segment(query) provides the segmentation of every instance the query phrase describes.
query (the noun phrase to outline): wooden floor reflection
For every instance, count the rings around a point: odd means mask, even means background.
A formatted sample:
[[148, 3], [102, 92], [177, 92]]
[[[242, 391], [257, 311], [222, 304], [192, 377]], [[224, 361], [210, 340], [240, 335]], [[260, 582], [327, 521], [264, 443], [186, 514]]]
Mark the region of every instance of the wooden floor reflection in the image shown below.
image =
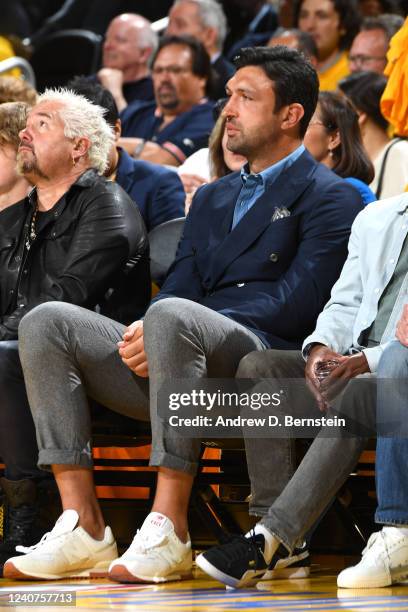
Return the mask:
[[[389, 588], [356, 591], [358, 590], [337, 589], [336, 582], [337, 570], [321, 566], [316, 568], [309, 579], [286, 581], [260, 582], [256, 589], [238, 590], [227, 590], [218, 583], [207, 579], [203, 574], [197, 571], [195, 580], [161, 585], [121, 585], [106, 581], [87, 581], [83, 580], [41, 583], [19, 583], [0, 580], [0, 610], [9, 610], [10, 594], [65, 592], [76, 592], [76, 610], [137, 610], [141, 612], [223, 612], [235, 610], [255, 611], [264, 610], [272, 610], [308, 612], [313, 611], [374, 612], [408, 610], [408, 585]], [[25, 606], [23, 596], [18, 606], [11, 606], [20, 611], [26, 610], [32, 612], [40, 607]], [[40, 606], [45, 610], [54, 611], [73, 610], [71, 606]]]

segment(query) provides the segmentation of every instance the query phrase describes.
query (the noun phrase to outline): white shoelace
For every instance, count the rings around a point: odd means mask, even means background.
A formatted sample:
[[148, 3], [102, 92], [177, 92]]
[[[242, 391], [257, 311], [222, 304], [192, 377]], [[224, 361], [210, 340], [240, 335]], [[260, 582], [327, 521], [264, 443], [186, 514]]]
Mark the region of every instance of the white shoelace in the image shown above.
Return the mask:
[[166, 539], [167, 535], [163, 534], [151, 533], [144, 535], [141, 530], [137, 530], [136, 534], [127, 552], [141, 552], [143, 553], [163, 543]]

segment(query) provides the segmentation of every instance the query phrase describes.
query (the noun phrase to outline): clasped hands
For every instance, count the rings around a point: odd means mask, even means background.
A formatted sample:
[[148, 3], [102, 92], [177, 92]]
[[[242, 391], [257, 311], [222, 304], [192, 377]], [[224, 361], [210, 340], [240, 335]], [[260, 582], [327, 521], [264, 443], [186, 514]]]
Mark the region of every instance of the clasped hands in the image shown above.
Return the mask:
[[143, 325], [143, 321], [137, 320], [127, 327], [123, 335], [123, 339], [117, 343], [119, 354], [124, 364], [126, 365], [137, 375], [144, 378], [148, 377], [148, 366], [147, 359], [144, 348]]

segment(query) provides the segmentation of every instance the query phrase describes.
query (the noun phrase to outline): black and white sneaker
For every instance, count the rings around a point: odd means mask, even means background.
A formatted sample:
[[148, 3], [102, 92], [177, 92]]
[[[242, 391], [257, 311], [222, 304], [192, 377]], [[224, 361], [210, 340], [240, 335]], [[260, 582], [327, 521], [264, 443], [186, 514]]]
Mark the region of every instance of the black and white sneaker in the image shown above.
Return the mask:
[[305, 542], [302, 547], [296, 547], [291, 555], [288, 556], [288, 550], [281, 544], [274, 554], [266, 572], [261, 580], [288, 579], [294, 579], [307, 578], [310, 574], [310, 564], [311, 564], [309, 551]]
[[[257, 531], [245, 536], [232, 536], [225, 544], [214, 547], [196, 557], [196, 563], [202, 570], [213, 578], [233, 588], [240, 588], [254, 586], [262, 577], [268, 568], [268, 561], [265, 557], [265, 549], [271, 546], [266, 540], [274, 536], [258, 532], [268, 530], [264, 529], [260, 530], [257, 525]], [[269, 558], [273, 554], [272, 549]]]

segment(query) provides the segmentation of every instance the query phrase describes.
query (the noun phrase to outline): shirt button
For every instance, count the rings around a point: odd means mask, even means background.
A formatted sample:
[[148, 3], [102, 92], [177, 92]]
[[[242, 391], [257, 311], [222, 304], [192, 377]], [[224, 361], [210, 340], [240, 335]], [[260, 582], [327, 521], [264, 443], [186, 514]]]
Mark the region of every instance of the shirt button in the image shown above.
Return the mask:
[[377, 295], [378, 294], [380, 290], [379, 288], [375, 288], [374, 291]]
[[277, 254], [275, 253], [271, 253], [269, 257], [269, 260], [274, 263], [276, 263], [278, 260], [279, 259]]
[[52, 232], [51, 237], [54, 238], [56, 237], [56, 232]]
[[21, 256], [17, 255], [16, 255], [14, 259], [15, 259], [16, 262], [19, 262], [21, 260]]
[[393, 258], [391, 259], [390, 260], [390, 264], [394, 264], [395, 263], [395, 259]]
[[14, 290], [12, 289], [9, 290], [10, 295], [13, 295], [14, 294]]

